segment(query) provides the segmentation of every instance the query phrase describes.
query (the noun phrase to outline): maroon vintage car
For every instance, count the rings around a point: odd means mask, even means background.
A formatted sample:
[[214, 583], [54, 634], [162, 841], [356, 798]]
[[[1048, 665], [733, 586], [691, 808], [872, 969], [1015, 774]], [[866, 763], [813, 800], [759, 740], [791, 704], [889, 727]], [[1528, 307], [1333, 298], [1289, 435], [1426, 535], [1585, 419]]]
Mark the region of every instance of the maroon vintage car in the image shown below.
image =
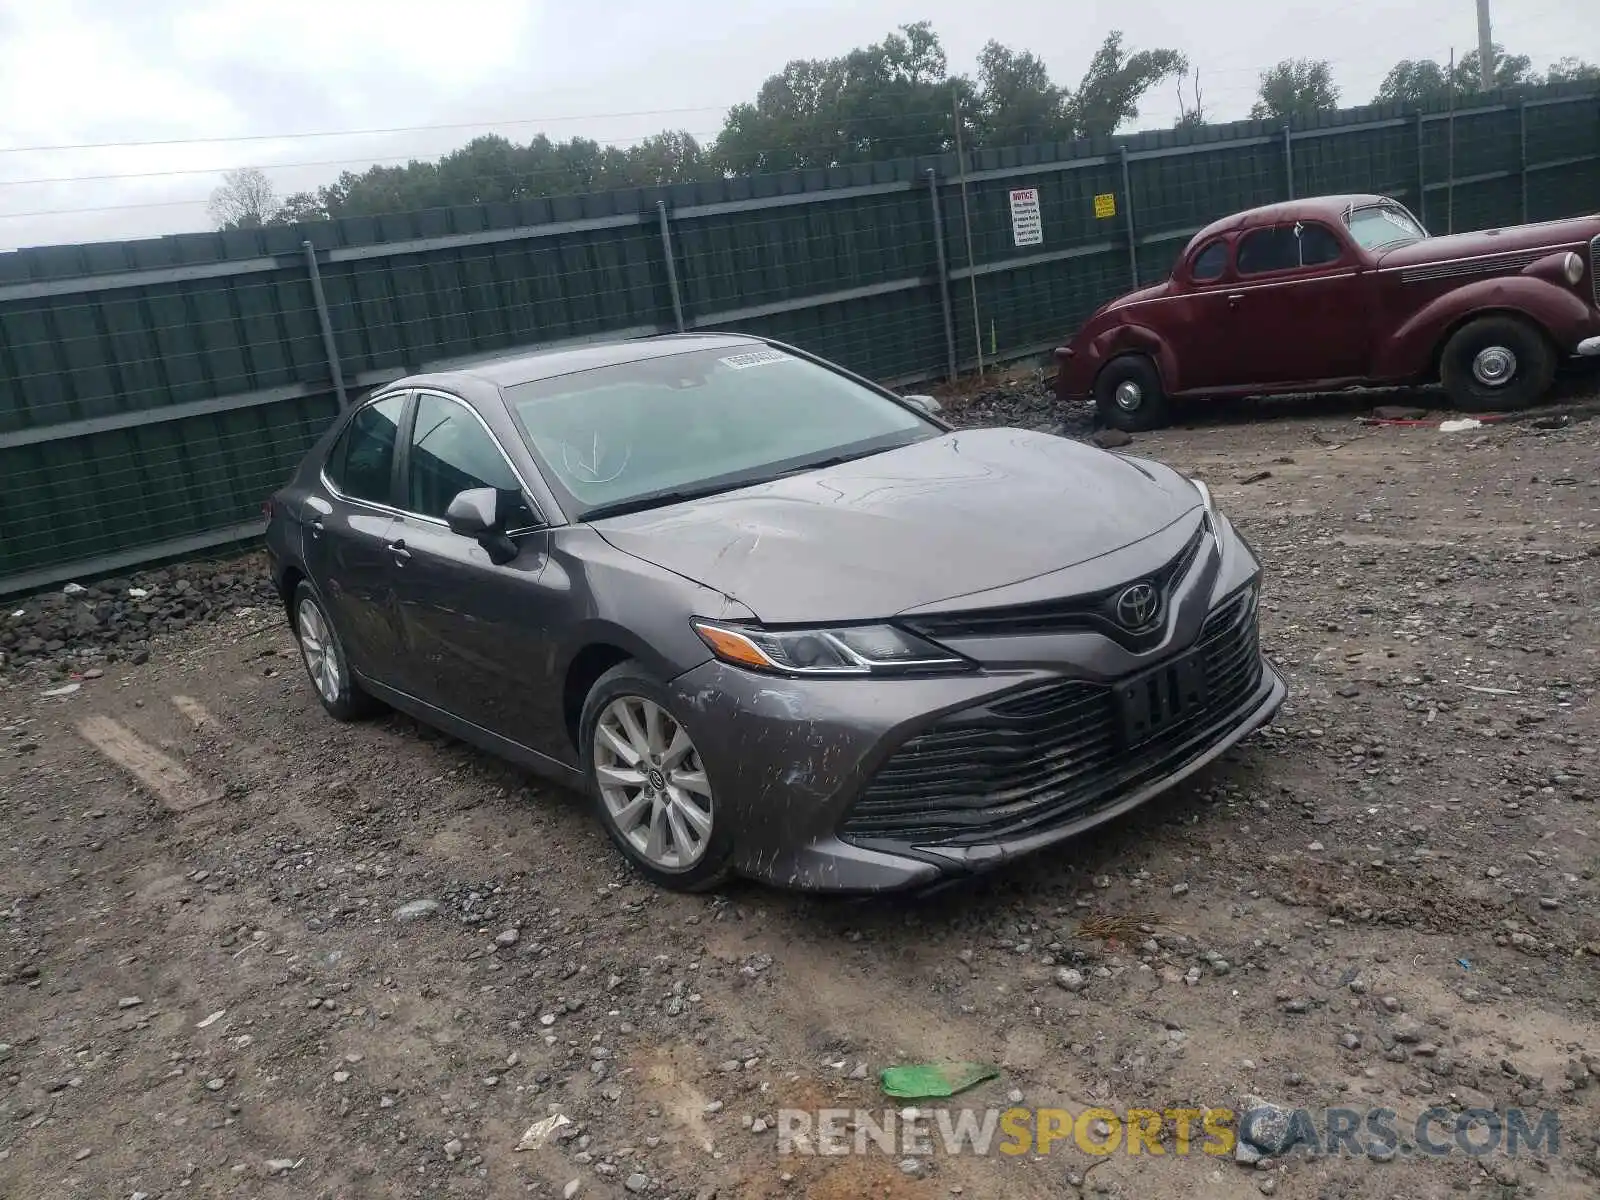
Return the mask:
[[1170, 398], [1276, 393], [1441, 381], [1454, 404], [1464, 411], [1500, 411], [1526, 405], [1546, 392], [1560, 359], [1574, 355], [1600, 356], [1600, 215], [1433, 238], [1404, 206], [1384, 196], [1358, 195], [1310, 198], [1254, 209], [1216, 221], [1191, 239], [1168, 281], [1125, 295], [1096, 311], [1068, 346], [1057, 349], [1057, 395], [1064, 400], [1093, 397], [1105, 423], [1126, 430], [1151, 429], [1168, 420]]

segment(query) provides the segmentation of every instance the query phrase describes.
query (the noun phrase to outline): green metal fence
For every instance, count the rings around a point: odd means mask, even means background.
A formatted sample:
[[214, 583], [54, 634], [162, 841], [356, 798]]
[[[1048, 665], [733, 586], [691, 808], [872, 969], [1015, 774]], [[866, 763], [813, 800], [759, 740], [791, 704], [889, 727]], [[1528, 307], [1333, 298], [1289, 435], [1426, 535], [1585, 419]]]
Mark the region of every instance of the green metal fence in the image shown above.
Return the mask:
[[[1592, 82], [1475, 98], [1461, 109], [1358, 108], [1283, 129], [1259, 122], [854, 167], [217, 234], [26, 250], [0, 256], [0, 592], [21, 591], [246, 539], [258, 533], [260, 505], [352, 393], [428, 368], [515, 348], [688, 329], [738, 329], [793, 342], [895, 385], [1048, 350], [1109, 296], [1165, 276], [1181, 247], [1204, 223], [1234, 210], [1300, 195], [1371, 190], [1403, 199], [1437, 232], [1600, 211], [1600, 86]], [[1014, 235], [1012, 190], [1036, 190], [1037, 236]]]

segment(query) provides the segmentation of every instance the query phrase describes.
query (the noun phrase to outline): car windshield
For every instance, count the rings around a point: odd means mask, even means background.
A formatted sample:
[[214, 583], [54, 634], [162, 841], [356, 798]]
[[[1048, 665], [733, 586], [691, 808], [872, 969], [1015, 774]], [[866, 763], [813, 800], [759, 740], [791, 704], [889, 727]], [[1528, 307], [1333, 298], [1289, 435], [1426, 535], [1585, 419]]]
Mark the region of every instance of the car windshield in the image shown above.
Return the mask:
[[846, 459], [876, 453], [941, 435], [942, 429], [912, 411], [841, 374], [778, 349], [762, 345], [694, 351], [648, 358], [503, 388], [526, 439], [575, 519], [592, 519], [741, 487]]
[[1346, 216], [1346, 222], [1353, 237], [1363, 249], [1371, 251], [1403, 243], [1427, 239], [1429, 235], [1405, 210], [1394, 204], [1380, 204], [1354, 210]]

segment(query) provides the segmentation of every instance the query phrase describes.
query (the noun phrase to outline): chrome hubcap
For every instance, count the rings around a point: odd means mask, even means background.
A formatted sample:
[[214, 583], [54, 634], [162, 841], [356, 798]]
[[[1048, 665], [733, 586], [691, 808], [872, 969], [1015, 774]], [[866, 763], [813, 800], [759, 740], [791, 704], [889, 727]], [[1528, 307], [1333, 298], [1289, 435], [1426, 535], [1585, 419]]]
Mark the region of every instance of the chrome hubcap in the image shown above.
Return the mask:
[[301, 649], [310, 676], [321, 697], [330, 704], [338, 701], [341, 685], [341, 670], [337, 651], [333, 643], [328, 624], [316, 603], [308, 600], [300, 604], [297, 621]]
[[1139, 384], [1131, 380], [1125, 380], [1116, 386], [1114, 394], [1115, 402], [1119, 408], [1125, 411], [1134, 411], [1141, 405], [1143, 396], [1142, 389]]
[[1501, 386], [1508, 382], [1516, 372], [1517, 360], [1515, 354], [1508, 348], [1500, 346], [1492, 346], [1479, 351], [1473, 362], [1472, 369], [1475, 379], [1484, 386], [1493, 387]]
[[705, 855], [712, 829], [712, 797], [704, 766], [688, 734], [665, 709], [642, 697], [626, 696], [612, 701], [601, 713], [594, 736], [594, 764], [602, 800], [617, 829], [652, 866], [669, 871], [687, 871]]

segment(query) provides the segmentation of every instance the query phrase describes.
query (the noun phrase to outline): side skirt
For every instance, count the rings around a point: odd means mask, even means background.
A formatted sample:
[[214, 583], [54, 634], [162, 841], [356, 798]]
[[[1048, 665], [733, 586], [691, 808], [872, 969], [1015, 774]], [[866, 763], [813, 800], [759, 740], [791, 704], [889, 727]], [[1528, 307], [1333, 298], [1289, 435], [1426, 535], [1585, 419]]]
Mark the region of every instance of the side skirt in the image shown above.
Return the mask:
[[585, 775], [580, 769], [454, 716], [417, 698], [358, 675], [360, 686], [374, 697], [426, 724], [552, 781], [580, 791], [585, 787]]

